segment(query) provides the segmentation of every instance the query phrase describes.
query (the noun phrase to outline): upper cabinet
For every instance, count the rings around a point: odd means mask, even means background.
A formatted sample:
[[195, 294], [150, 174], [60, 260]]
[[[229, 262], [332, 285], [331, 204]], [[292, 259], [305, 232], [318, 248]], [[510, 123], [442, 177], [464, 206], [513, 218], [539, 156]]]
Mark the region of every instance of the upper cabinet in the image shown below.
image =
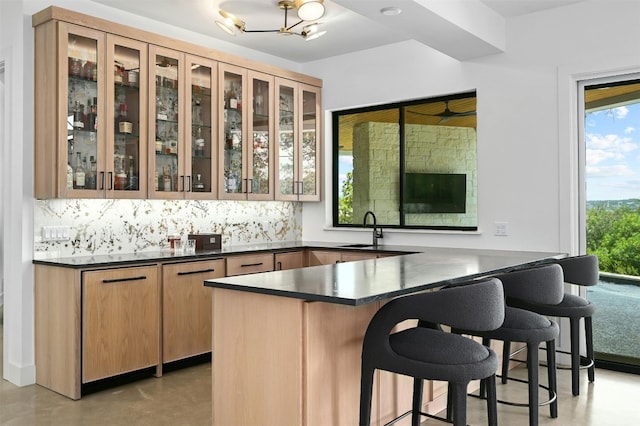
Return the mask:
[[251, 200], [274, 200], [273, 147], [272, 139], [274, 122], [273, 103], [273, 76], [225, 64], [220, 64], [220, 91], [223, 92], [220, 121], [220, 167], [222, 178], [219, 189], [220, 199]]
[[35, 166], [34, 191], [36, 198], [132, 198], [320, 201], [320, 80], [271, 66], [237, 58], [216, 51], [52, 6], [33, 16], [35, 35]]
[[281, 200], [320, 201], [320, 156], [321, 152], [320, 103], [320, 88], [284, 79], [276, 79], [276, 89], [278, 96], [276, 114], [278, 145], [276, 159], [277, 182], [276, 199]]

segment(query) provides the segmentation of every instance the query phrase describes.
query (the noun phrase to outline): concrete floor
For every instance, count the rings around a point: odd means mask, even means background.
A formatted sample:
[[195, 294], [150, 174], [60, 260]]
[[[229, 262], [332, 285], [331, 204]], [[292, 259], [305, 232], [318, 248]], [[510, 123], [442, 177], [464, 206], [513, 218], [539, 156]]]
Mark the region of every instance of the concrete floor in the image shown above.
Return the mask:
[[[88, 395], [76, 402], [36, 385], [19, 388], [4, 380], [0, 380], [0, 425], [5, 426], [103, 426], [147, 426], [202, 426], [211, 424], [211, 367], [207, 363], [167, 373], [161, 378], [148, 378]], [[640, 376], [602, 370], [596, 370], [596, 382], [589, 384], [586, 379], [586, 370], [581, 373], [581, 395], [575, 398], [571, 395], [569, 371], [559, 369], [559, 417], [551, 420], [547, 407], [540, 407], [540, 425], [614, 426], [640, 424], [639, 410], [637, 405], [640, 392]], [[504, 425], [527, 425], [527, 408], [499, 405], [499, 424]], [[508, 385], [498, 385], [499, 398], [526, 402], [526, 385], [511, 381]], [[475, 398], [468, 398], [468, 423], [474, 425], [486, 425], [486, 414], [484, 402]], [[522, 377], [526, 374], [524, 368], [518, 368], [512, 373], [516, 377]], [[437, 425], [442, 423], [435, 420], [427, 420], [424, 425]], [[409, 421], [405, 419], [397, 425], [408, 425]], [[253, 426], [249, 425], [223, 425], [228, 426]], [[0, 336], [3, 327], [0, 321]], [[542, 378], [547, 374], [542, 370]], [[0, 355], [2, 347], [0, 338]]]

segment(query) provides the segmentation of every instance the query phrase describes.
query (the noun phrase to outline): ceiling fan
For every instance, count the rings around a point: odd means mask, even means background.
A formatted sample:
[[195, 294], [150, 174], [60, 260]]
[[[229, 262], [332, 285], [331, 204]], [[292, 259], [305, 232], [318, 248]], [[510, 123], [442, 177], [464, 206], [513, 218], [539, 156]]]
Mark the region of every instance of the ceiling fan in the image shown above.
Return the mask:
[[407, 112], [418, 115], [436, 117], [440, 117], [438, 124], [447, 122], [449, 119], [458, 117], [475, 116], [476, 112], [475, 110], [464, 112], [458, 112], [452, 111], [449, 107], [449, 100], [443, 101], [445, 105], [445, 109], [441, 113], [431, 114], [424, 113], [407, 109]]

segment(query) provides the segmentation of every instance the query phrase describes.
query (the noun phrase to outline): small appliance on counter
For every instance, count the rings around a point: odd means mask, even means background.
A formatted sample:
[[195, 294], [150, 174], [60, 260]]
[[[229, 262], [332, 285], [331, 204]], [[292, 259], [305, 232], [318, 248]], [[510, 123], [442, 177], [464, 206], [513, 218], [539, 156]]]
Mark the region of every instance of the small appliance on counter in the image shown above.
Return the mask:
[[221, 249], [221, 240], [222, 242], [221, 234], [189, 234], [188, 237], [190, 239], [194, 239], [196, 242], [196, 250], [210, 250]]

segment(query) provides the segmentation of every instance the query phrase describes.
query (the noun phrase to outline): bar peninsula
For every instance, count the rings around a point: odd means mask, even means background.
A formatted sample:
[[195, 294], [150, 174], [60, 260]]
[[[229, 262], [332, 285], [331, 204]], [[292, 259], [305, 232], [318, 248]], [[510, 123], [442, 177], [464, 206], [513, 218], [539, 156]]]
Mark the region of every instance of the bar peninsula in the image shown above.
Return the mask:
[[[468, 279], [545, 263], [566, 255], [557, 253], [441, 248], [380, 246], [376, 250], [388, 249], [396, 253], [411, 253], [389, 257], [271, 272], [206, 280], [204, 284], [213, 290], [213, 329], [212, 350], [213, 424], [217, 426], [240, 425], [278, 425], [333, 426], [358, 424], [361, 343], [367, 326], [372, 316], [386, 300], [420, 291], [427, 291]], [[408, 378], [377, 372], [372, 411], [372, 425], [382, 425], [411, 407], [412, 381]], [[446, 383], [425, 382], [424, 409], [434, 414], [444, 408], [446, 400]]]

